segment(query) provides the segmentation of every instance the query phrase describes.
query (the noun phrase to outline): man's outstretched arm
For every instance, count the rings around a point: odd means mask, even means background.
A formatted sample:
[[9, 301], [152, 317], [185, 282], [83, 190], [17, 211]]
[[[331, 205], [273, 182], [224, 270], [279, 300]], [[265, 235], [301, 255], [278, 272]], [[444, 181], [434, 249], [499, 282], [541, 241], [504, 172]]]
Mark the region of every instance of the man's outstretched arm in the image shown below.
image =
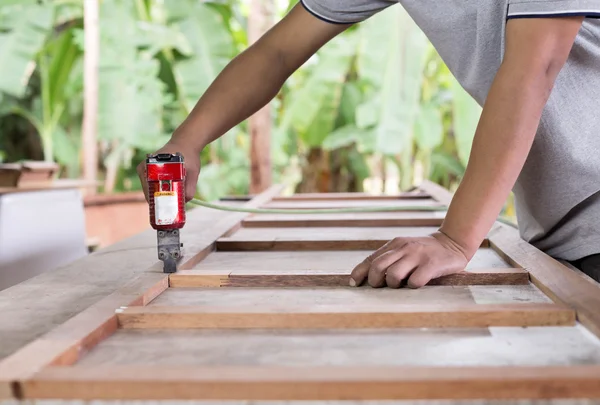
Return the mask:
[[[302, 5], [298, 3], [287, 15], [256, 42], [230, 62], [205, 92], [189, 115], [173, 134], [171, 140], [157, 152], [175, 153], [180, 152], [184, 155], [187, 173], [186, 186], [186, 197], [188, 201], [194, 196], [200, 168], [199, 154], [204, 147], [253, 114], [275, 97], [288, 77], [304, 63], [320, 48], [351, 25], [343, 24], [332, 24], [319, 20], [307, 12]], [[144, 191], [147, 187], [145, 179], [143, 162], [137, 168]]]
[[557, 76], [567, 59], [584, 17], [558, 18], [520, 19], [510, 20], [507, 25], [505, 57], [489, 92], [475, 136], [468, 166], [464, 177], [454, 197], [441, 230], [430, 237], [420, 238], [399, 238], [387, 244], [356, 267], [352, 274], [352, 283], [359, 285], [365, 281], [376, 288], [385, 285], [396, 287], [407, 278], [409, 287], [421, 287], [434, 278], [463, 270], [475, 253], [499, 214], [524, 164], [533, 142], [541, 116]]

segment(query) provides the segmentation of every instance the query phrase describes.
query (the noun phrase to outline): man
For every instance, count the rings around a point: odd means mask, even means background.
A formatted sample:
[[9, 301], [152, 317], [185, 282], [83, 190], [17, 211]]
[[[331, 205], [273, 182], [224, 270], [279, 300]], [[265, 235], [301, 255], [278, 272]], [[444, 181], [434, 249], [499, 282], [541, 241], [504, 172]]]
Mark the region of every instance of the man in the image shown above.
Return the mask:
[[[521, 237], [554, 257], [574, 262], [591, 276], [600, 281], [600, 273], [593, 263], [600, 250], [600, 136], [598, 132], [600, 97], [600, 21], [591, 17], [600, 17], [600, 0], [400, 0], [401, 4], [426, 34], [459, 82], [483, 107], [466, 172], [440, 230], [427, 237], [397, 238], [368, 257], [353, 270], [350, 284], [398, 288], [403, 280], [410, 288], [417, 288], [438, 277], [463, 270], [492, 226], [511, 190], [515, 192]], [[303, 0], [287, 16], [225, 68], [161, 151], [184, 153], [189, 176], [186, 185], [189, 199], [193, 197], [200, 168], [199, 153], [207, 145], [262, 107], [276, 95], [287, 78], [324, 44], [349, 27], [397, 3], [391, 0]]]

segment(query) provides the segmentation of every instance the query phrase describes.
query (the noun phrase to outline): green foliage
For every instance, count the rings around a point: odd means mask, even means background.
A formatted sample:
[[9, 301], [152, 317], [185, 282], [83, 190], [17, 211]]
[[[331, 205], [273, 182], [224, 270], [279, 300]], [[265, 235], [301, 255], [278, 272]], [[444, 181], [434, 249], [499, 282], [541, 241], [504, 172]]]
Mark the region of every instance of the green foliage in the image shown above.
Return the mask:
[[392, 7], [384, 13], [379, 13], [367, 21], [361, 31], [361, 47], [358, 59], [358, 71], [360, 76], [368, 85], [371, 97], [357, 108], [357, 121], [359, 128], [374, 130], [377, 151], [387, 155], [395, 155], [401, 153], [412, 136], [414, 121], [418, 112], [427, 40], [402, 7]]
[[[346, 181], [330, 188], [351, 187], [360, 190], [365, 179], [383, 175], [378, 168], [397, 168], [401, 188], [411, 187], [421, 175], [447, 186], [456, 183], [464, 171], [481, 109], [458, 84], [426, 37], [399, 4], [352, 28], [330, 41], [289, 79], [272, 103], [272, 154], [274, 181], [297, 182], [317, 166], [308, 156], [320, 156], [330, 171], [324, 175]], [[247, 47], [247, 4], [233, 0], [102, 0], [100, 11], [100, 44], [98, 132], [102, 173], [108, 190], [140, 189], [134, 166], [150, 152], [163, 145], [230, 60]], [[83, 38], [82, 3], [74, 0], [38, 1], [31, 0], [5, 1], [0, 4], [0, 145], [0, 158], [10, 160], [32, 155], [31, 132], [40, 137], [45, 158], [59, 161], [68, 177], [81, 175], [80, 144], [83, 109]], [[211, 199], [227, 194], [249, 192], [249, 138], [247, 122], [242, 123], [208, 147], [201, 155], [202, 167], [198, 189], [200, 197]], [[298, 3], [290, 0], [275, 12], [280, 17]]]
[[36, 59], [48, 36], [53, 26], [53, 17], [54, 11], [52, 7], [36, 4], [32, 2], [15, 2], [14, 5], [6, 5], [2, 11], [2, 32], [0, 32], [0, 80], [0, 90], [8, 94], [18, 97], [23, 97], [27, 88], [27, 84], [35, 66]]
[[458, 156], [462, 164], [466, 166], [469, 158], [473, 138], [479, 119], [482, 109], [466, 91], [455, 82], [452, 87], [454, 103], [453, 104], [453, 110], [454, 114], [453, 127], [456, 139]]
[[187, 57], [176, 62], [173, 67], [178, 91], [189, 112], [211, 83], [235, 54], [234, 43], [231, 33], [227, 29], [224, 23], [223, 14], [206, 4], [191, 0], [165, 0], [167, 23], [175, 29], [181, 39], [175, 50]]

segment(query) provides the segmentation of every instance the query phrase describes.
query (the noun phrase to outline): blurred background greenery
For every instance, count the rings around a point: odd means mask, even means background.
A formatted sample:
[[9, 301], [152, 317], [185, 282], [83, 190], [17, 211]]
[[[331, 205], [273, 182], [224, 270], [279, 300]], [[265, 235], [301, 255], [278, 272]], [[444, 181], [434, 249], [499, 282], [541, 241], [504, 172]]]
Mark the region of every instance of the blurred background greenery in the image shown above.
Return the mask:
[[[428, 179], [453, 190], [464, 172], [481, 108], [463, 91], [426, 37], [400, 6], [393, 7], [354, 27], [327, 44], [289, 79], [272, 104], [271, 160], [274, 183], [292, 184], [297, 192], [353, 191], [398, 192]], [[98, 130], [100, 192], [111, 193], [140, 189], [135, 166], [150, 152], [163, 145], [226, 63], [249, 45], [247, 32], [249, 1], [231, 0], [212, 1], [184, 0], [102, 0], [100, 4], [100, 48]], [[82, 177], [81, 133], [83, 110], [83, 6], [81, 1], [59, 0], [52, 1], [5, 0], [0, 3], [0, 159], [6, 162], [29, 158], [59, 162], [62, 178]], [[203, 151], [198, 197], [212, 199], [227, 195], [248, 193], [250, 178], [248, 122], [242, 123]], [[274, 3], [276, 20], [282, 17], [297, 0]]]

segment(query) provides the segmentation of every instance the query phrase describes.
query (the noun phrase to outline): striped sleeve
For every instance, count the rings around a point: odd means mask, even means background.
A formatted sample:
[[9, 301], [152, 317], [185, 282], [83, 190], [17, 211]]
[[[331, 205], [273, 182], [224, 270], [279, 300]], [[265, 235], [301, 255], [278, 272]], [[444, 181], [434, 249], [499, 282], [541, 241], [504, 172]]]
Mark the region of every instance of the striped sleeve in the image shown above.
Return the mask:
[[382, 10], [399, 2], [396, 0], [300, 0], [305, 9], [314, 16], [326, 22], [338, 24], [352, 24], [362, 22]]
[[600, 0], [510, 0], [508, 7], [508, 18], [546, 17], [575, 16], [584, 16], [592, 18], [600, 18]]

